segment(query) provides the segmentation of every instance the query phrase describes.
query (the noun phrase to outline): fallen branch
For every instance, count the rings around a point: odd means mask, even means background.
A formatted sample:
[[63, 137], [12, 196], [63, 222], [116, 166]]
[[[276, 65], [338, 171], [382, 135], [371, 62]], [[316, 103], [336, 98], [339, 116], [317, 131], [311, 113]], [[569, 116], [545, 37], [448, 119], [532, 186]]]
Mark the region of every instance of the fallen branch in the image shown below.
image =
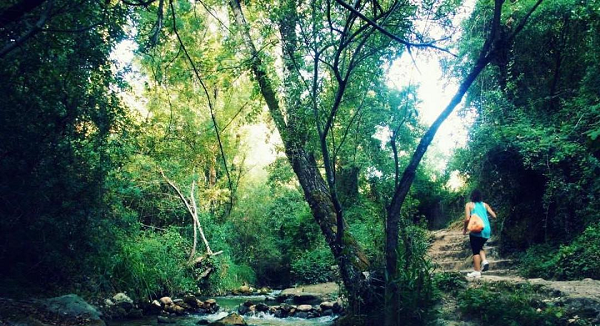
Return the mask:
[[[190, 193], [190, 199], [188, 200], [179, 189], [171, 180], [167, 178], [162, 169], [158, 169], [160, 173], [165, 180], [176, 192], [181, 201], [183, 202], [192, 218], [193, 222], [194, 235], [192, 251], [191, 250], [189, 261], [193, 261], [196, 254], [197, 240], [197, 232], [198, 230], [206, 247], [207, 251], [207, 255], [211, 256], [216, 255], [211, 249], [200, 224], [199, 219], [197, 213], [197, 206], [195, 200], [194, 192], [195, 188], [195, 181], [192, 182]], [[222, 251], [218, 252], [221, 253]]]

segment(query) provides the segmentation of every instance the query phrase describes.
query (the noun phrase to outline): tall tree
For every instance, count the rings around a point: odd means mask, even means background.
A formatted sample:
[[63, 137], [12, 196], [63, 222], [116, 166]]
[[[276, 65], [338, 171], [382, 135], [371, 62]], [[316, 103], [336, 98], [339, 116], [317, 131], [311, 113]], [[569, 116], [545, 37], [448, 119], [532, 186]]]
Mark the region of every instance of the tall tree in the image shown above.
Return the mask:
[[0, 132], [0, 210], [3, 222], [0, 231], [0, 259], [14, 268], [1, 272], [15, 276], [32, 276], [36, 280], [65, 280], [74, 276], [74, 272], [87, 268], [81, 261], [97, 250], [98, 229], [106, 217], [103, 202], [105, 180], [109, 170], [116, 165], [111, 152], [119, 146], [119, 136], [127, 116], [116, 95], [120, 82], [111, 72], [109, 56], [114, 44], [124, 36], [121, 26], [125, 18], [125, 11], [122, 6], [100, 2], [55, 1], [8, 1], [1, 4], [0, 51], [0, 123], [4, 126]]
[[[358, 2], [354, 7], [340, 0], [337, 5], [329, 1], [303, 3], [287, 2], [283, 4], [277, 22], [280, 32], [283, 61], [283, 99], [277, 99], [274, 83], [262, 63], [261, 56], [252, 40], [250, 26], [245, 19], [239, 1], [231, 0], [230, 6], [247, 50], [252, 58], [251, 68], [283, 140], [287, 156], [302, 186], [306, 198], [339, 264], [344, 284], [353, 296], [367, 295], [367, 286], [360, 276], [369, 263], [361, 259], [361, 251], [349, 235], [344, 232], [345, 223], [335, 184], [336, 167], [333, 162], [328, 140], [349, 86], [358, 82], [356, 75], [363, 64], [376, 64], [371, 59], [393, 49], [391, 39], [407, 47], [434, 46], [433, 42], [416, 44], [396, 36], [407, 32], [397, 26], [406, 26], [406, 18], [413, 14], [414, 7], [394, 1], [384, 6], [379, 2]], [[496, 0], [490, 30], [479, 54], [450, 103], [424, 135], [397, 185], [387, 210], [386, 247], [387, 294], [388, 307], [386, 324], [393, 325], [398, 323], [396, 313], [398, 306], [397, 290], [394, 281], [397, 270], [397, 252], [400, 215], [402, 206], [421, 160], [439, 127], [460, 102], [474, 80], [504, 46], [522, 29], [531, 13], [541, 1], [537, 2], [519, 23], [513, 32], [507, 35], [502, 35], [501, 24], [502, 0]], [[312, 132], [316, 132], [326, 178], [321, 177], [312, 150], [306, 146], [305, 118], [307, 107], [311, 107], [314, 116]], [[300, 72], [307, 56], [311, 58], [312, 72], [305, 89], [311, 99], [303, 105], [297, 85], [302, 85], [303, 76]], [[326, 66], [333, 82], [332, 94], [328, 101], [319, 96], [322, 71], [319, 64]], [[299, 39], [307, 40], [303, 53], [299, 47]], [[324, 27], [328, 29], [328, 33], [320, 34], [316, 32]], [[361, 12], [370, 12], [371, 19]], [[325, 11], [317, 11], [325, 6]]]

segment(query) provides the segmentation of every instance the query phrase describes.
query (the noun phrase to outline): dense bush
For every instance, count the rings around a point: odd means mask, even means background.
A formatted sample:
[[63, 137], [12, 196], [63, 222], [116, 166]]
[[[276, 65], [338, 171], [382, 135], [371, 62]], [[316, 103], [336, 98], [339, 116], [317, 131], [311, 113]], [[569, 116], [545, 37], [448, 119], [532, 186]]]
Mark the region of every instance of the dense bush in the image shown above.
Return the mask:
[[118, 251], [112, 259], [113, 266], [109, 273], [111, 280], [116, 291], [126, 291], [136, 299], [155, 298], [164, 295], [171, 295], [188, 291], [196, 291], [192, 268], [187, 265], [190, 243], [180, 235], [178, 229], [170, 228], [163, 232], [147, 231], [132, 237], [121, 237], [117, 243]]
[[329, 248], [323, 245], [313, 250], [303, 252], [298, 255], [291, 264], [291, 272], [294, 281], [303, 284], [313, 284], [330, 281], [334, 279], [335, 269], [331, 267], [336, 265]]
[[600, 279], [600, 224], [595, 224], [590, 226], [570, 244], [562, 245], [558, 248], [554, 248], [549, 245], [542, 245], [534, 246], [528, 250], [521, 258], [521, 273], [526, 277], [530, 277], [553, 278], [561, 280], [569, 280], [587, 278]]
[[255, 272], [252, 268], [246, 265], [235, 263], [231, 257], [227, 254], [215, 257], [211, 265], [215, 268], [215, 272], [213, 272], [207, 280], [203, 280], [199, 285], [203, 294], [212, 295], [222, 295], [240, 287], [240, 285], [247, 284], [255, 284], [257, 280]]

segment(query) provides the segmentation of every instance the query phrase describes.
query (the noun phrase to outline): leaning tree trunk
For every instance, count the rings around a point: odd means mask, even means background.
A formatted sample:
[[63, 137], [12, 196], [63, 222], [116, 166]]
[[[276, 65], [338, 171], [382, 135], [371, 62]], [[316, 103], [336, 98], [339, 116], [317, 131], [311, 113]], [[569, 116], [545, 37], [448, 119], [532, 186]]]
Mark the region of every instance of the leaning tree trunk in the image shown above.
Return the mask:
[[[356, 240], [348, 233], [344, 234], [341, 242], [337, 240], [338, 230], [338, 218], [327, 183], [323, 178], [312, 155], [304, 149], [303, 142], [306, 131], [295, 129], [293, 123], [287, 124], [273, 85], [267, 74], [254, 44], [250, 37], [249, 28], [242, 11], [239, 0], [230, 0], [229, 4], [231, 8], [235, 21], [241, 32], [242, 39], [251, 59], [250, 67], [269, 109], [271, 116], [282, 139], [287, 157], [302, 187], [305, 199], [309, 205], [313, 216], [320, 228], [338, 264], [342, 281], [347, 291], [351, 294], [349, 300], [352, 307], [356, 307], [359, 298], [364, 298], [368, 291], [368, 285], [363, 279], [362, 273], [368, 270], [369, 262]], [[290, 113], [293, 107], [286, 107], [286, 112]]]

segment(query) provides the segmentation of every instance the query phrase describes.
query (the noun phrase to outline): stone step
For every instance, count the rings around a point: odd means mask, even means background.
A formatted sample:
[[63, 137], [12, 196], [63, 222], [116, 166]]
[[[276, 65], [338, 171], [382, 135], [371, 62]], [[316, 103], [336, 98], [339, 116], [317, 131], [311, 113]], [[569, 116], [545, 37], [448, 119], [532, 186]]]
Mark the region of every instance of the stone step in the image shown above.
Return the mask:
[[444, 244], [439, 247], [439, 250], [443, 251], [452, 250], [459, 250], [468, 249], [469, 247], [469, 243], [467, 242], [454, 242], [450, 243]]
[[440, 241], [444, 240], [445, 241], [460, 241], [466, 239], [468, 239], [467, 235], [463, 235], [462, 233], [453, 233], [449, 234], [445, 234], [434, 236], [434, 240], [436, 241]]
[[[491, 269], [485, 272], [482, 272], [482, 276], [485, 277], [486, 275], [489, 276], [516, 276], [517, 274], [516, 270], [510, 269]], [[473, 271], [473, 269], [464, 269], [459, 271], [461, 274], [465, 275]]]
[[[428, 253], [429, 257], [439, 260], [462, 259], [472, 256], [472, 253], [470, 249], [454, 249], [450, 250], [441, 250], [431, 251]], [[487, 257], [494, 259], [500, 259], [498, 255], [498, 251], [496, 247], [484, 247]]]
[[[438, 265], [440, 269], [445, 270], [460, 270], [470, 268], [472, 267], [472, 259], [465, 259], [463, 260], [436, 261], [433, 262]], [[497, 260], [490, 260], [489, 262], [490, 266], [490, 270], [499, 269], [506, 269], [513, 266], [517, 263], [510, 259], [501, 259]]]
[[438, 259], [441, 260], [445, 260], [442, 258], [464, 258], [468, 256], [470, 252], [466, 250], [458, 249], [454, 249], [456, 250], [449, 250], [430, 252], [428, 255], [432, 258]]

